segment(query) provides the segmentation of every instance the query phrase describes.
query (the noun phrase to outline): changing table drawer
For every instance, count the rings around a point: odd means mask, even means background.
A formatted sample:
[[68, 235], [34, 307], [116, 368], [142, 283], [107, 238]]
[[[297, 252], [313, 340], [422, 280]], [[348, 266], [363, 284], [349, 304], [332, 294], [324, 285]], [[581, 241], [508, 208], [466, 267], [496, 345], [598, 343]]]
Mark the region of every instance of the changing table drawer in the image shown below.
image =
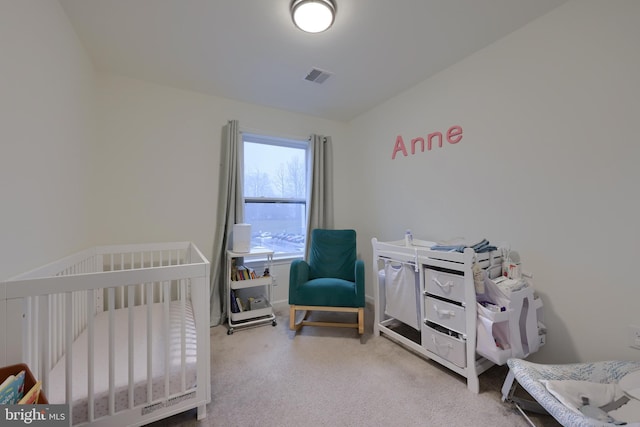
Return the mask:
[[425, 300], [425, 307], [426, 317], [428, 321], [441, 325], [449, 329], [465, 334], [466, 332], [466, 322], [465, 307], [427, 296]]
[[449, 334], [441, 332], [433, 328], [428, 325], [424, 325], [422, 332], [422, 345], [429, 351], [445, 359], [462, 368], [466, 368], [466, 340], [458, 337], [456, 333]]
[[464, 276], [437, 269], [429, 268], [425, 268], [425, 278], [426, 282], [425, 286], [427, 293], [439, 296], [456, 301], [465, 301], [464, 282]]

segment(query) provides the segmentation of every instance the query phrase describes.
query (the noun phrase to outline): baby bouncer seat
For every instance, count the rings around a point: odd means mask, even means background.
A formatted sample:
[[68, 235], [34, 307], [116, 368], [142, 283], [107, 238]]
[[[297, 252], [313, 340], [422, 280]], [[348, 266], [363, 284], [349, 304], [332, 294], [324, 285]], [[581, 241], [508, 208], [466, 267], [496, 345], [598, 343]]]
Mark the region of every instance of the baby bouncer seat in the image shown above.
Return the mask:
[[[502, 400], [513, 403], [527, 419], [531, 425], [534, 425], [522, 410], [546, 413], [550, 414], [564, 427], [595, 427], [619, 425], [640, 426], [640, 417], [636, 419], [620, 420], [621, 416], [638, 417], [640, 413], [640, 361], [601, 361], [589, 363], [557, 364], [540, 364], [514, 358], [507, 360], [509, 372], [502, 388]], [[629, 401], [622, 406], [616, 407], [609, 404], [602, 405], [602, 411], [597, 400], [608, 400], [603, 392], [612, 392], [617, 389], [615, 397], [622, 392]], [[513, 396], [518, 384], [536, 401], [526, 400]], [[583, 406], [591, 406], [611, 417], [607, 420], [596, 418], [592, 412], [586, 411]], [[614, 407], [611, 411], [605, 410]]]

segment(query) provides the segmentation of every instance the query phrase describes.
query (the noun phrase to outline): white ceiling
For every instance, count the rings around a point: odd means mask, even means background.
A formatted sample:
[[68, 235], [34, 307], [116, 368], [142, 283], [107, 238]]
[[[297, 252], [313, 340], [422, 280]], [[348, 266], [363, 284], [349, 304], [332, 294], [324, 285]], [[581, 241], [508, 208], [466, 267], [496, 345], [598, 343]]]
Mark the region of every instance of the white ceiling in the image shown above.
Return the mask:
[[[290, 0], [59, 0], [98, 70], [241, 101], [342, 121], [348, 121], [517, 29], [561, 4], [567, 0], [337, 0], [337, 15], [334, 25], [322, 34], [307, 34], [295, 28], [289, 14]], [[304, 78], [314, 66], [334, 74], [322, 84], [308, 82]]]

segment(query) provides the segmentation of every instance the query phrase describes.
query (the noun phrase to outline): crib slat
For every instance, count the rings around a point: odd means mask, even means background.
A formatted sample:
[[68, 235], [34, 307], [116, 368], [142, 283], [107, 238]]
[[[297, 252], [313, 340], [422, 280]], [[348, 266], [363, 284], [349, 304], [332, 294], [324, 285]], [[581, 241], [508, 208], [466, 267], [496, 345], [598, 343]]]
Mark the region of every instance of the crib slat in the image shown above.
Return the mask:
[[42, 360], [38, 361], [41, 368], [41, 373], [38, 378], [42, 378], [42, 384], [44, 389], [45, 395], [50, 395], [49, 380], [49, 373], [52, 366], [51, 359], [51, 333], [52, 325], [50, 318], [51, 295], [48, 294], [41, 296], [42, 302], [41, 306], [43, 310], [41, 314], [42, 329], [45, 333], [43, 339], [43, 344]]
[[186, 284], [184, 279], [180, 281], [180, 306], [181, 316], [180, 314], [181, 323], [180, 327], [181, 329], [180, 334], [181, 332], [181, 390], [183, 393], [186, 389], [186, 321], [186, 300], [185, 298], [186, 294], [185, 290]]
[[58, 299], [59, 302], [58, 307], [58, 314], [60, 325], [60, 333], [59, 346], [57, 358], [59, 359], [64, 353], [64, 349], [66, 344], [66, 338], [69, 334], [70, 328], [68, 331], [66, 325], [72, 324], [67, 320], [65, 324], [65, 313], [67, 313], [66, 306], [66, 299], [61, 294]]
[[[33, 320], [32, 315], [33, 311], [32, 302], [32, 298], [28, 297], [23, 300], [23, 310], [25, 311], [23, 315], [25, 326], [27, 331], [31, 331], [33, 327]], [[30, 354], [30, 350], [32, 349], [32, 340], [31, 336], [27, 336], [26, 339], [22, 339], [22, 345], [21, 354]], [[31, 363], [30, 359], [27, 363]]]
[[[22, 301], [22, 305], [21, 310], [22, 310], [23, 322], [24, 328], [28, 331], [33, 331], [34, 326], [34, 315], [35, 309], [34, 302], [32, 297], [27, 297]], [[33, 350], [34, 346], [33, 337], [32, 332], [27, 332], [27, 335], [21, 339], [21, 351], [17, 354], [25, 355], [29, 355], [29, 352]], [[34, 362], [30, 358], [27, 358], [26, 363], [31, 364]]]
[[87, 296], [87, 305], [89, 312], [87, 319], [87, 324], [88, 350], [87, 354], [88, 372], [87, 384], [88, 390], [88, 421], [91, 423], [94, 419], [94, 374], [95, 370], [94, 361], [94, 344], [95, 342], [94, 327], [95, 305], [94, 300], [94, 290], [91, 289], [86, 292]]
[[25, 359], [31, 368], [32, 372], [36, 378], [39, 378], [40, 372], [40, 366], [38, 356], [41, 352], [41, 342], [40, 338], [41, 334], [40, 315], [40, 308], [41, 298], [36, 296], [37, 297], [30, 297], [32, 308], [32, 312], [27, 314], [30, 318], [30, 327], [33, 329], [23, 332], [26, 334], [25, 339], [29, 340], [30, 352], [32, 353], [22, 353], [25, 355]]
[[153, 283], [148, 283], [146, 289], [147, 293], [146, 297], [147, 313], [147, 401], [149, 404], [153, 400], [152, 391], [153, 370], [152, 365], [152, 340], [153, 334], [152, 311], [151, 301], [153, 301]]
[[112, 416], [115, 412], [115, 382], [114, 378], [115, 372], [115, 336], [114, 338], [115, 328], [114, 324], [115, 316], [115, 307], [114, 309], [115, 292], [114, 288], [108, 288], [108, 302], [109, 306], [108, 323], [108, 337], [109, 359], [109, 394], [108, 398], [109, 412]]
[[77, 336], [80, 322], [80, 315], [79, 310], [76, 308], [79, 307], [78, 301], [78, 297], [79, 297], [78, 293], [74, 293], [73, 296], [72, 310], [73, 314], [73, 326], [72, 324], [73, 337]]
[[49, 304], [49, 317], [51, 324], [50, 332], [51, 331], [49, 340], [50, 342], [50, 358], [47, 362], [52, 366], [56, 362], [57, 358], [57, 345], [58, 341], [59, 329], [58, 319], [56, 315], [57, 313], [57, 303], [58, 295], [50, 295]]
[[34, 326], [36, 330], [34, 334], [34, 354], [32, 355], [33, 365], [35, 368], [35, 372], [36, 378], [41, 378], [43, 370], [41, 361], [39, 360], [43, 350], [43, 341], [40, 337], [44, 334], [44, 323], [42, 323], [43, 311], [45, 301], [41, 296], [33, 298], [36, 304], [34, 312]]
[[170, 341], [171, 337], [170, 324], [170, 314], [169, 281], [163, 282], [164, 294], [164, 323], [165, 327], [164, 334], [164, 357], [165, 361], [164, 365], [165, 369], [165, 397], [168, 398], [170, 393]]
[[55, 325], [53, 329], [52, 340], [52, 360], [49, 362], [53, 365], [58, 359], [59, 351], [60, 336], [62, 335], [62, 332], [60, 319], [59, 300], [60, 295], [56, 294], [52, 295], [51, 306], [52, 322]]
[[128, 395], [129, 407], [131, 410], [134, 406], [134, 330], [134, 319], [133, 315], [134, 301], [134, 293], [135, 289], [134, 286], [128, 286], [128, 293], [129, 297], [128, 306]]
[[65, 366], [66, 401], [69, 406], [69, 416], [72, 421], [73, 416], [72, 412], [73, 410], [72, 370], [73, 368], [72, 364], [73, 354], [72, 350], [73, 344], [72, 324], [73, 316], [72, 310], [73, 296], [72, 292], [65, 293], [67, 307], [70, 309], [66, 311], [65, 322], [66, 351]]
[[73, 338], [78, 336], [82, 330], [84, 322], [87, 317], [83, 317], [82, 304], [80, 300], [81, 296], [81, 292], [74, 292], [73, 297], [73, 302], [72, 309], [77, 313], [73, 318]]

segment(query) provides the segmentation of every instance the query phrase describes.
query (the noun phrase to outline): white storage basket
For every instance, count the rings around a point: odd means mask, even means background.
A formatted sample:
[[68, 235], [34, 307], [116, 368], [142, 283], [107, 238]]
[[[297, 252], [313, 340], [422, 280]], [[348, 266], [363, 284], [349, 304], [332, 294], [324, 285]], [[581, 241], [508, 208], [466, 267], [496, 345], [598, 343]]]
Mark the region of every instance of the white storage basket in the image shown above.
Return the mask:
[[385, 297], [386, 301], [385, 310], [385, 314], [398, 320], [419, 331], [420, 329], [420, 290], [419, 273], [415, 272], [415, 266], [405, 263], [399, 263], [386, 261], [384, 271]]
[[499, 365], [504, 365], [509, 358], [524, 358], [538, 350], [541, 341], [538, 336], [538, 313], [541, 312], [542, 304], [539, 299], [534, 300], [533, 288], [528, 284], [520, 290], [514, 291], [507, 295], [501, 291], [491, 280], [485, 279], [486, 297], [498, 306], [503, 307], [505, 311], [492, 311], [477, 303], [478, 320], [477, 325], [477, 352], [486, 358]]

